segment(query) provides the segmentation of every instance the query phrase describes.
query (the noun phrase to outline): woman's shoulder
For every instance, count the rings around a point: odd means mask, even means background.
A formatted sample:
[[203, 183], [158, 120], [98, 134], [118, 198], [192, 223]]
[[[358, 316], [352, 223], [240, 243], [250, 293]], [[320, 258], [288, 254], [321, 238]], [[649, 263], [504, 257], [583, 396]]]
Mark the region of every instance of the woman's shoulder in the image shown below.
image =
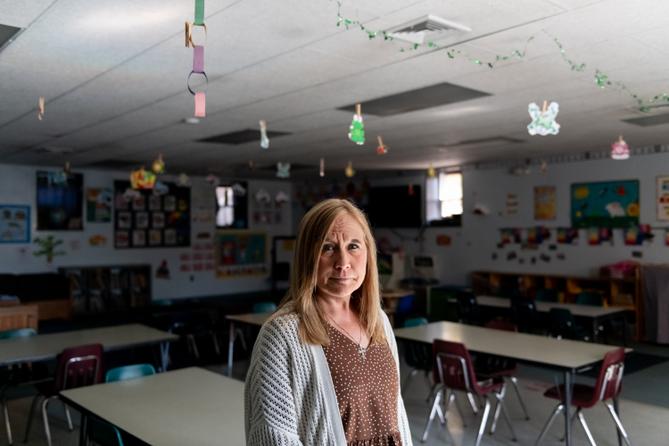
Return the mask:
[[283, 335], [287, 335], [293, 333], [297, 334], [299, 323], [299, 316], [293, 311], [286, 311], [280, 309], [269, 318], [263, 325], [263, 330], [277, 331]]

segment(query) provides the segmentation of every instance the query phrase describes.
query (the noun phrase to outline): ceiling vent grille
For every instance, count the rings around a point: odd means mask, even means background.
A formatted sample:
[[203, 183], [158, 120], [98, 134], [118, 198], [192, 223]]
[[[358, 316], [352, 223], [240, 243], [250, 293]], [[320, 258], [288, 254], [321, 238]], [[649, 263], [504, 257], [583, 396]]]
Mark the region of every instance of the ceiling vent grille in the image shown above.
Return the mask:
[[15, 39], [22, 28], [13, 27], [8, 25], [0, 24], [0, 52]]
[[449, 36], [455, 32], [471, 32], [471, 28], [465, 25], [450, 21], [434, 15], [429, 15], [420, 17], [392, 28], [387, 29], [386, 33], [393, 38], [409, 42], [415, 44], [422, 44], [427, 40], [434, 41]]
[[628, 119], [623, 119], [623, 122], [643, 127], [647, 127], [652, 126], [668, 124], [669, 122], [669, 113], [662, 114]]

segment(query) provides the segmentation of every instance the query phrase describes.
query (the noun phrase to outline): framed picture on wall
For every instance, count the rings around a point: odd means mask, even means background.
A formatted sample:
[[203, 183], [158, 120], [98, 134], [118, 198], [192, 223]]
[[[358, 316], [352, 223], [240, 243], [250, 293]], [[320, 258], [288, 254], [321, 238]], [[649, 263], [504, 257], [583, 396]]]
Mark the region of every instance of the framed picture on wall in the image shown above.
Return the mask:
[[617, 181], [594, 182], [588, 183], [576, 183], [571, 185], [571, 212], [572, 228], [624, 228], [639, 225], [640, 206], [639, 199], [639, 180], [621, 180]]
[[30, 207], [26, 205], [0, 205], [0, 243], [30, 243]]
[[83, 209], [84, 205], [83, 188], [83, 175], [75, 173], [66, 174], [62, 171], [36, 171], [36, 197], [37, 219], [37, 229], [46, 231], [55, 230], [83, 230]]
[[556, 216], [556, 186], [536, 186], [534, 189], [534, 216], [535, 220], [555, 220]]
[[657, 219], [661, 221], [669, 221], [669, 175], [665, 176], [658, 176], [657, 179], [656, 199], [657, 211]]

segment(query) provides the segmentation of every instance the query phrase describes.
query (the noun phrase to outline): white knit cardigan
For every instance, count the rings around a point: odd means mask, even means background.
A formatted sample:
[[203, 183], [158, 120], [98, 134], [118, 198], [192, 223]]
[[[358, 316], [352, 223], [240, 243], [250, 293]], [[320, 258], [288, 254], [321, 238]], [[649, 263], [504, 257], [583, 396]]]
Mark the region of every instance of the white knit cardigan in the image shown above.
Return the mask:
[[[346, 440], [335, 392], [327, 361], [322, 346], [301, 343], [298, 333], [298, 316], [294, 313], [288, 313], [273, 318], [262, 326], [254, 347], [245, 385], [245, 422], [246, 442], [247, 446], [335, 446], [346, 445]], [[403, 446], [412, 446], [411, 434], [400, 390], [398, 385], [398, 423]], [[385, 313], [382, 312], [386, 337], [396, 363], [399, 377], [399, 364], [397, 347], [392, 328]]]

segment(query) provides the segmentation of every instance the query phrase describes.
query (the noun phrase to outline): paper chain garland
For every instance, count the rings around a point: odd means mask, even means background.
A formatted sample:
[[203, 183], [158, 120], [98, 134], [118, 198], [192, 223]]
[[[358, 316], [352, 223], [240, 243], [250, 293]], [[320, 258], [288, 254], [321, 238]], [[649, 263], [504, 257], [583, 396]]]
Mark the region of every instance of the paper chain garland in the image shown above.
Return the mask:
[[193, 47], [193, 67], [187, 78], [187, 89], [194, 97], [194, 116], [200, 118], [206, 116], [206, 96], [204, 91], [196, 91], [191, 88], [190, 83], [191, 78], [194, 74], [202, 76], [205, 81], [205, 85], [208, 84], [208, 78], [204, 69], [204, 45], [197, 45], [193, 42], [192, 27], [202, 27], [206, 36], [206, 26], [204, 22], [204, 0], [195, 0], [194, 22], [190, 23], [185, 21], [185, 47]]
[[[523, 50], [514, 50], [508, 55], [496, 55], [494, 60], [485, 61], [471, 56], [467, 53], [458, 49], [439, 45], [432, 41], [428, 41], [422, 44], [415, 43], [408, 47], [401, 48], [399, 52], [414, 51], [422, 48], [435, 49], [445, 49], [449, 60], [458, 57], [462, 57], [477, 65], [486, 66], [492, 70], [499, 62], [504, 62], [515, 58], [523, 60], [526, 56], [526, 50], [529, 43], [536, 37], [532, 35], [527, 39]], [[594, 75], [594, 84], [600, 88], [614, 87], [626, 93], [636, 101], [638, 110], [645, 113], [649, 112], [653, 108], [669, 104], [669, 93], [661, 93], [645, 99], [632, 91], [622, 82], [610, 80], [608, 75], [596, 68]], [[341, 13], [342, 1], [337, 0], [337, 27], [343, 26], [347, 29], [354, 27], [358, 28], [367, 35], [370, 40], [381, 36], [385, 42], [395, 40], [388, 32], [371, 30], [359, 21], [343, 17]], [[543, 31], [547, 35], [553, 40], [559, 50], [561, 57], [570, 67], [572, 71], [583, 72], [586, 67], [586, 63], [578, 63], [568, 58], [562, 44], [558, 39]]]

